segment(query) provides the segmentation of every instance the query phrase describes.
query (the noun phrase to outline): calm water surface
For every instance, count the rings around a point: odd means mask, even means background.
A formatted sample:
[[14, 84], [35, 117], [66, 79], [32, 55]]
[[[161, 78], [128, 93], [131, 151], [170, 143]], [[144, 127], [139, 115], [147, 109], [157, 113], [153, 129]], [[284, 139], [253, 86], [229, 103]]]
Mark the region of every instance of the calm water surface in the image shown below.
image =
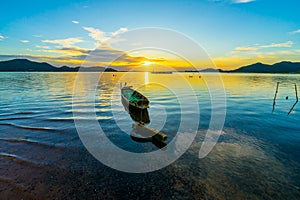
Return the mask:
[[[174, 163], [160, 170], [145, 174], [130, 174], [114, 170], [102, 164], [89, 154], [80, 140], [75, 127], [73, 113], [79, 113], [85, 120], [89, 120], [89, 102], [77, 98], [72, 104], [72, 97], [77, 73], [0, 73], [0, 196], [6, 198], [87, 198], [100, 199], [109, 198], [122, 199], [126, 198], [179, 199], [238, 199], [242, 198], [259, 199], [300, 199], [300, 103], [290, 115], [286, 115], [295, 101], [294, 82], [300, 87], [300, 75], [245, 74], [222, 74], [227, 100], [227, 108], [225, 125], [217, 144], [207, 157], [199, 160], [198, 153], [210, 121], [211, 113], [210, 94], [203, 78], [213, 79], [215, 75], [130, 73], [104, 73], [97, 87], [95, 105], [97, 119], [108, 137], [118, 146], [128, 151], [137, 152], [150, 152], [159, 148], [150, 142], [139, 143], [133, 140], [129, 134], [132, 130], [131, 126], [134, 122], [124, 108], [120, 100], [119, 83], [125, 81], [137, 88], [149, 98], [151, 107], [149, 108], [150, 126], [160, 130], [169, 135], [168, 143], [176, 135], [180, 120], [182, 106], [193, 107], [188, 102], [181, 106], [175, 95], [183, 97], [188, 101], [193, 93], [180, 82], [183, 75], [191, 86], [197, 97], [200, 109], [200, 122], [196, 139], [187, 152]], [[89, 92], [88, 84], [90, 75], [86, 73], [86, 80], [79, 89], [83, 93]], [[275, 110], [272, 114], [273, 99], [277, 82], [280, 82]], [[157, 81], [164, 84], [152, 84]], [[172, 86], [173, 92], [167, 88]]]

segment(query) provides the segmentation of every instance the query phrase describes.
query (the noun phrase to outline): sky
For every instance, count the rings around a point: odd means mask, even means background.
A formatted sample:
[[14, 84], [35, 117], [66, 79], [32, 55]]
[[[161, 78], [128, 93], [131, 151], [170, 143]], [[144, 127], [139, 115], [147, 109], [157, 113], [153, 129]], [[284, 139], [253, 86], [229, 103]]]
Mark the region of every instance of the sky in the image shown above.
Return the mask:
[[[270, 64], [282, 61], [300, 61], [300, 15], [298, 10], [300, 4], [298, 0], [281, 1], [257, 0], [200, 0], [178, 1], [174, 0], [130, 1], [63, 0], [59, 1], [46, 0], [42, 1], [36, 0], [20, 1], [1, 1], [0, 14], [0, 60], [8, 60], [16, 58], [26, 58], [31, 60], [50, 63], [56, 66], [66, 65], [71, 66], [105, 66], [110, 65], [116, 68], [132, 69], [138, 66], [157, 66], [188, 67], [190, 63], [176, 55], [157, 50], [132, 51], [128, 48], [124, 49], [118, 49], [118, 44], [125, 40], [122, 36], [135, 30], [147, 27], [154, 27], [173, 31], [189, 38], [203, 48], [212, 62], [207, 62], [192, 49], [186, 54], [194, 54], [193, 61], [197, 68], [215, 67], [225, 69], [233, 69], [246, 65], [258, 62]], [[97, 59], [87, 61], [86, 58], [92, 51]], [[174, 44], [180, 46], [180, 42], [174, 40]], [[111, 58], [119, 58], [110, 64]], [[165, 42], [161, 38], [159, 42]]]

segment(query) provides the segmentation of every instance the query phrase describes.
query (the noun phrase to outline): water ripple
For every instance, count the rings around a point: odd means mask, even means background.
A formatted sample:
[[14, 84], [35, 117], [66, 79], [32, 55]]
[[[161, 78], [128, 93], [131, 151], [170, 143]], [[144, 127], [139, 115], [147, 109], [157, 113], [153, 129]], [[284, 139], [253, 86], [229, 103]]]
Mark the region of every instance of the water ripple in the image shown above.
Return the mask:
[[12, 123], [0, 123], [0, 125], [9, 126], [11, 126], [17, 128], [31, 130], [45, 131], [49, 131], [49, 132], [53, 131], [58, 132], [63, 130], [59, 129], [55, 129], [46, 127], [35, 127], [29, 126], [19, 125]]
[[29, 166], [32, 167], [40, 167], [42, 165], [46, 165], [46, 163], [40, 162], [38, 163], [31, 160], [26, 159], [17, 155], [3, 152], [0, 152], [0, 157], [6, 158], [19, 163], [23, 165]]

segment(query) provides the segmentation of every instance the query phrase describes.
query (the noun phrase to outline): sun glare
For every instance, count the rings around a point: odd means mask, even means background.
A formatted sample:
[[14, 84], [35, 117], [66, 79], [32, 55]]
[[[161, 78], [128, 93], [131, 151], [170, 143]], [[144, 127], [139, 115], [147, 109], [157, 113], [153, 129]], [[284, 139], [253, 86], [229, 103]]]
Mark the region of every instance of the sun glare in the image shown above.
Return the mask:
[[144, 66], [148, 66], [154, 63], [151, 62], [149, 61], [144, 61], [143, 64]]

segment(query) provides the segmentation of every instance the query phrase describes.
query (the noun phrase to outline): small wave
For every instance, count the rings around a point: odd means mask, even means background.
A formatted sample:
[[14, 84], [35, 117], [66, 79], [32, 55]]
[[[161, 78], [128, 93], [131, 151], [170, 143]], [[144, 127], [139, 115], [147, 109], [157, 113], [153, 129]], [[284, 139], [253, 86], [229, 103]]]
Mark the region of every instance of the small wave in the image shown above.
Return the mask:
[[19, 112], [14, 113], [16, 114], [35, 114], [37, 112], [27, 111], [23, 111]]
[[42, 165], [47, 165], [44, 163], [37, 163], [33, 161], [29, 160], [26, 159], [21, 157], [14, 154], [4, 153], [6, 152], [0, 152], [0, 157], [6, 158], [19, 163], [23, 165], [24, 165], [32, 167], [40, 167]]
[[47, 147], [52, 148], [65, 148], [62, 146], [60, 146], [52, 144], [45, 143], [37, 141], [26, 139], [16, 139], [4, 138], [0, 138], [0, 141], [8, 142], [17, 143], [22, 143], [34, 145]]
[[16, 120], [29, 119], [29, 117], [9, 117], [7, 118], [0, 118], [0, 121], [12, 120]]
[[11, 123], [0, 123], [0, 125], [9, 126], [15, 127], [17, 128], [31, 130], [46, 131], [62, 131], [58, 129], [54, 129], [45, 127], [35, 127], [29, 126], [19, 125]]
[[72, 122], [75, 120], [72, 118], [49, 118], [45, 120], [48, 120], [46, 121], [60, 122]]
[[66, 110], [65, 112], [66, 114], [70, 114], [70, 113], [74, 115], [75, 114], [80, 115], [78, 114], [83, 115], [88, 115], [92, 113], [92, 114], [95, 113], [96, 109], [92, 108], [86, 109], [81, 108], [83, 109], [78, 109], [74, 110], [70, 109], [72, 110]]
[[16, 114], [14, 113], [1, 113], [0, 116], [10, 116]]
[[0, 116], [6, 116], [21, 115], [35, 114], [38, 112], [26, 111], [22, 111], [20, 112], [6, 113], [4, 113], [0, 114]]

